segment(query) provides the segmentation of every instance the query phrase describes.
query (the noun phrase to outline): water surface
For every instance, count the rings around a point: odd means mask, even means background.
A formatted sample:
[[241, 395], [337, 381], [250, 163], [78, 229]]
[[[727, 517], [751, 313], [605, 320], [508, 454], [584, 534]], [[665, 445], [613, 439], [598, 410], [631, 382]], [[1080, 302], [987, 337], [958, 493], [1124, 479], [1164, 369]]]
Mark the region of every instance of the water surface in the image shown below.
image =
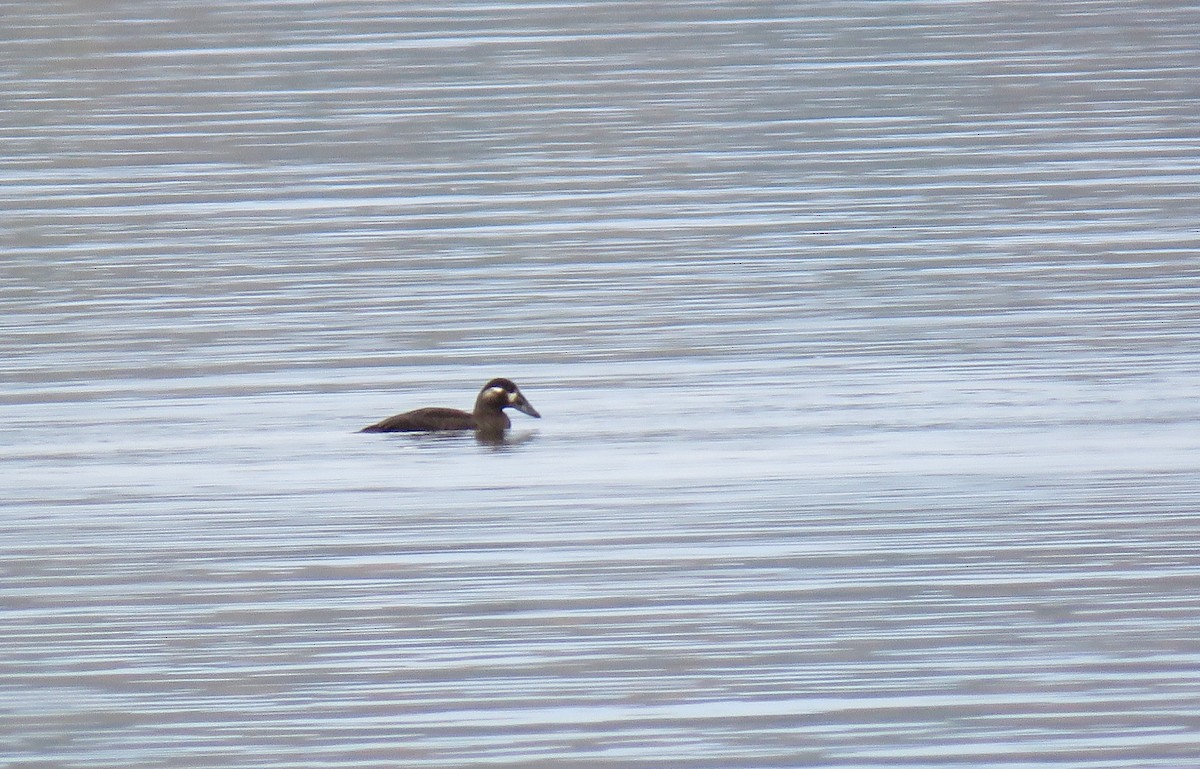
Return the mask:
[[[262, 767], [477, 766], [1179, 766], [1200, 752], [1200, 633], [1197, 629], [1200, 294], [1196, 231], [1200, 21], [1192, 9], [1110, 3], [844, 3], [804, 9], [717, 2], [388, 6], [349, 3], [53, 4], [5, 11], [0, 149], [0, 331], [4, 352], [0, 437], [0, 756], [14, 766]], [[545, 418], [516, 415], [510, 442], [493, 447], [464, 436], [356, 435], [362, 426], [418, 405], [468, 406], [486, 379], [513, 377]]]

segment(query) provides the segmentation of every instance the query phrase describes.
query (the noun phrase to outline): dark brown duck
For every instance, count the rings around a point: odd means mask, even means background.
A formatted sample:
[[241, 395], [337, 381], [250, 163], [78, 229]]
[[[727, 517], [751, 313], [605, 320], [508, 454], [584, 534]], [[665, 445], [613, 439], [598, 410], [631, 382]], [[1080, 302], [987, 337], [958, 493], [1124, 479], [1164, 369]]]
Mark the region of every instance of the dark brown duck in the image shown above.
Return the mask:
[[429, 432], [473, 430], [482, 434], [500, 434], [511, 426], [511, 421], [503, 410], [510, 407], [536, 418], [541, 417], [512, 381], [505, 378], [495, 378], [484, 385], [477, 398], [472, 412], [449, 408], [435, 407], [422, 408], [396, 415], [369, 426], [360, 431], [365, 433], [386, 432]]

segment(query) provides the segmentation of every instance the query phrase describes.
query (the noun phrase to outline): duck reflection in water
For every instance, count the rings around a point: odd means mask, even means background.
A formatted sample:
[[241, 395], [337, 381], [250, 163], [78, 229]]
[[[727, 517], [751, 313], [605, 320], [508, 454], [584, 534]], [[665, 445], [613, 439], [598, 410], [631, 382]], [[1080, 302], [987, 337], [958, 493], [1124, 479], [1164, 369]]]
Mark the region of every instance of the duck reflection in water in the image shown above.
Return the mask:
[[359, 431], [364, 433], [403, 432], [440, 433], [473, 430], [478, 440], [485, 443], [503, 443], [511, 421], [503, 410], [510, 407], [535, 418], [540, 418], [540, 414], [528, 401], [514, 382], [505, 378], [494, 378], [484, 385], [477, 398], [472, 413], [452, 408], [432, 407], [422, 408], [392, 416]]

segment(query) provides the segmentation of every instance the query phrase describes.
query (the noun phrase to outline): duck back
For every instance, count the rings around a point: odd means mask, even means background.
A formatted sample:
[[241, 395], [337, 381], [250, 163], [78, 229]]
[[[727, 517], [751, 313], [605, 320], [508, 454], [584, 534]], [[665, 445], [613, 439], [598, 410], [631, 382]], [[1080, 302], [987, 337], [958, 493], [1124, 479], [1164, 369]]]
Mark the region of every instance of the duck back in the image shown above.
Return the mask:
[[379, 432], [448, 431], [459, 430], [471, 430], [476, 428], [476, 420], [472, 414], [457, 409], [436, 407], [418, 409], [393, 416], [360, 430], [364, 433]]

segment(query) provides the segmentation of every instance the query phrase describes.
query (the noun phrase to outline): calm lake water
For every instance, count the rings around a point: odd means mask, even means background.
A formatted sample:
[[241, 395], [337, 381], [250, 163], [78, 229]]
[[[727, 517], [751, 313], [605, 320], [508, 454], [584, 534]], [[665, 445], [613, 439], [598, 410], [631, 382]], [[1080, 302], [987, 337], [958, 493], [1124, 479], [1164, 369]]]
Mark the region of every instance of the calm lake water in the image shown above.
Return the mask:
[[[10, 3], [0, 28], [0, 757], [6, 767], [864, 767], [931, 766], [1180, 767], [1200, 755], [1200, 15], [1186, 4], [877, 2], [798, 5], [724, 2], [488, 4], [220, 2]], [[426, 404], [466, 407], [491, 376], [513, 377], [544, 418], [516, 414], [509, 442], [492, 447], [465, 436], [357, 435], [359, 427]]]

